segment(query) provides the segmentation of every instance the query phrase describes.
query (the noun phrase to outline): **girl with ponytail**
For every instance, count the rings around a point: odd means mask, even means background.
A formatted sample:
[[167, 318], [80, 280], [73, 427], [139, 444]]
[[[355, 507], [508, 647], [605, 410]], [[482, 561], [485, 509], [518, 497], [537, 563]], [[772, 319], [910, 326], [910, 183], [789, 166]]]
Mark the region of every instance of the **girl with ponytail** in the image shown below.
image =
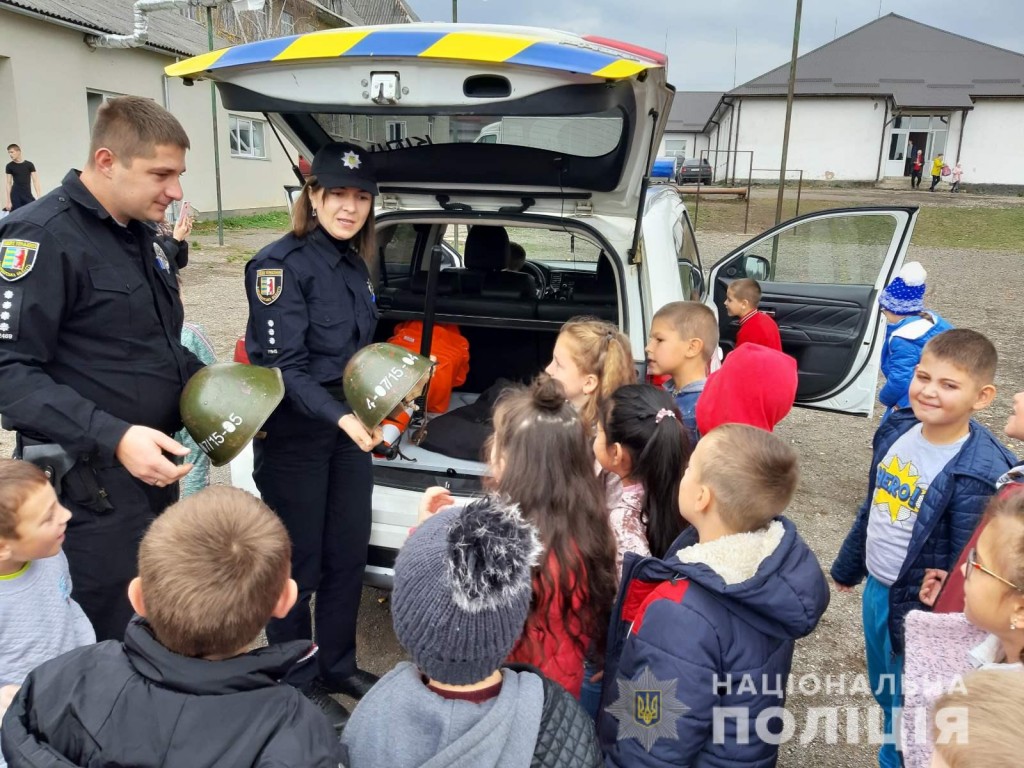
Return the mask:
[[692, 450], [673, 397], [666, 391], [647, 384], [634, 384], [619, 388], [601, 405], [593, 451], [603, 469], [620, 477], [623, 488], [621, 501], [609, 510], [611, 526], [617, 541], [617, 566], [620, 577], [624, 552], [629, 551], [664, 558], [670, 546], [685, 527], [678, 506], [679, 483]]
[[567, 398], [577, 410], [588, 433], [592, 435], [596, 425], [599, 404], [621, 386], [634, 383], [637, 379], [629, 339], [613, 324], [596, 318], [580, 316], [571, 319], [562, 326], [554, 348], [552, 360], [544, 371], [563, 386]]

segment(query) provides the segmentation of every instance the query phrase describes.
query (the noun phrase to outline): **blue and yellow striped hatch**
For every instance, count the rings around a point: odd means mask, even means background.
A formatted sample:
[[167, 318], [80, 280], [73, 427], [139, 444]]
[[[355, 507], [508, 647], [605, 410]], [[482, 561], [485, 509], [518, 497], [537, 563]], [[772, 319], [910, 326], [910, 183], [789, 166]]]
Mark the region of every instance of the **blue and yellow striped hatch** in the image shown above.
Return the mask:
[[285, 62], [301, 62], [345, 57], [386, 58], [418, 58], [528, 67], [577, 73], [605, 79], [627, 79], [647, 69], [665, 67], [665, 57], [659, 53], [612, 40], [530, 28], [421, 23], [412, 24], [332, 29], [244, 44], [206, 53], [165, 67], [166, 75], [194, 79], [229, 68]]

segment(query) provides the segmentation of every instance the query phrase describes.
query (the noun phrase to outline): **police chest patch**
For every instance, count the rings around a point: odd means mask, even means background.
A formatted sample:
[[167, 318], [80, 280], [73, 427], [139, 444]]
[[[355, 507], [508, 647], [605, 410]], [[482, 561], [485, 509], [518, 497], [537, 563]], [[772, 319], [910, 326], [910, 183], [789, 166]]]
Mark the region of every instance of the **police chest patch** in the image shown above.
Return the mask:
[[256, 273], [256, 278], [257, 298], [265, 305], [269, 305], [275, 302], [279, 297], [283, 288], [283, 269], [259, 269]]
[[0, 242], [0, 277], [8, 281], [15, 281], [23, 277], [31, 271], [34, 266], [40, 243], [32, 241], [12, 239], [5, 239]]

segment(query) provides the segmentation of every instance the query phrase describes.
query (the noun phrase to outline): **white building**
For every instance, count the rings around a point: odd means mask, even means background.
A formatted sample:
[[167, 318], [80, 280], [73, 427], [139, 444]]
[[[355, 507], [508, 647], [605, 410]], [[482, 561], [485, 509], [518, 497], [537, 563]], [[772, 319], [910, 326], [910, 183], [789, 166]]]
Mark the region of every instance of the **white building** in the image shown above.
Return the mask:
[[[198, 19], [204, 18], [204, 8], [150, 12], [148, 43], [139, 47], [119, 49], [89, 46], [89, 35], [133, 32], [133, 1], [125, 0], [0, 0], [0, 149], [16, 142], [38, 169], [45, 192], [58, 184], [69, 168], [81, 168], [87, 159], [91, 123], [98, 105], [111, 96], [132, 94], [152, 98], [175, 114], [188, 132], [192, 147], [187, 156], [188, 171], [182, 180], [186, 198], [205, 216], [216, 210], [211, 86], [205, 83], [187, 88], [180, 79], [164, 77], [164, 68], [175, 61], [208, 51], [207, 29]], [[243, 212], [285, 205], [283, 185], [296, 182], [289, 161], [263, 116], [224, 111], [217, 98], [217, 111], [223, 206], [226, 212]], [[326, 26], [416, 20], [403, 0], [274, 0], [268, 3], [263, 28], [271, 21], [270, 33], [299, 33]], [[225, 36], [232, 32], [227, 18], [219, 18]], [[215, 48], [230, 44], [218, 37]]]
[[[803, 170], [805, 180], [877, 181], [910, 175], [910, 159], [918, 149], [924, 151], [926, 185], [933, 156], [942, 151], [949, 165], [961, 160], [966, 180], [973, 184], [1024, 185], [1024, 144], [1020, 140], [1024, 114], [1024, 55], [965, 38], [891, 13], [798, 58], [787, 168]], [[703, 127], [709, 158], [719, 180], [729, 177], [746, 180], [749, 167], [766, 170], [752, 173], [755, 179], [777, 178], [780, 165], [789, 67], [788, 63], [722, 95]]]

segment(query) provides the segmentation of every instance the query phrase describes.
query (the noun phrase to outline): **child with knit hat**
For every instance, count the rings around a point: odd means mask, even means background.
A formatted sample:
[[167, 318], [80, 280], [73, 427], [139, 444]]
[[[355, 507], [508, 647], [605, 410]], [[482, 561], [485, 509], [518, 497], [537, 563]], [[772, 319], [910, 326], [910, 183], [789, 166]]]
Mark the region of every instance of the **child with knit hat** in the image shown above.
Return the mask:
[[882, 292], [879, 298], [880, 308], [887, 321], [886, 337], [881, 359], [881, 370], [886, 382], [879, 394], [879, 400], [886, 408], [883, 420], [895, 409], [909, 407], [909, 387], [925, 344], [933, 337], [954, 327], [934, 311], [924, 309], [927, 273], [919, 262], [907, 262], [901, 269], [898, 275]]
[[523, 518], [517, 506], [494, 494], [460, 507], [450, 507], [430, 516], [415, 530], [397, 556], [391, 609], [396, 637], [413, 660], [399, 663], [359, 702], [343, 734], [351, 768], [377, 765], [481, 768], [544, 765], [589, 768], [601, 765], [592, 723], [570, 694], [529, 667], [509, 667], [502, 665], [523, 631], [533, 594], [532, 571], [542, 552], [537, 530]]

